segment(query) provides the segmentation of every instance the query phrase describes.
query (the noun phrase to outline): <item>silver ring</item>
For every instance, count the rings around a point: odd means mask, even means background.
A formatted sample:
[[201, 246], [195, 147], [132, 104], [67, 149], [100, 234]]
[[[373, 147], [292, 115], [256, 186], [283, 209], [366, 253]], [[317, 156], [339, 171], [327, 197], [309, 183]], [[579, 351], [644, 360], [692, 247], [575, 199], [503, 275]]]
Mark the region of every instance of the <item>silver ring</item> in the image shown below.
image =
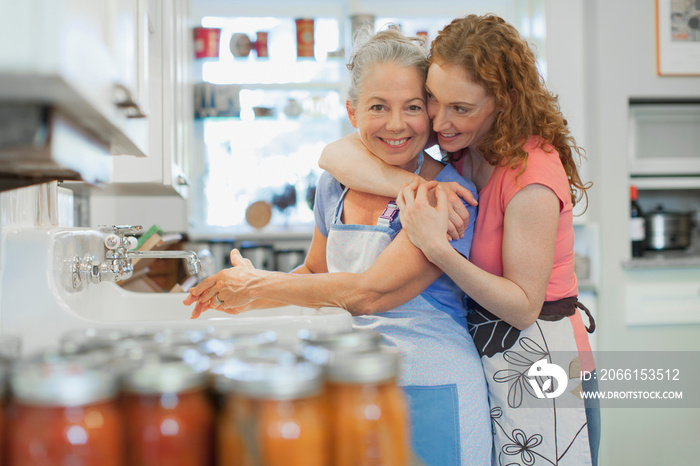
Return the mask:
[[221, 300], [219, 299], [218, 295], [219, 294], [215, 295], [215, 301], [216, 305], [221, 306], [223, 304]]

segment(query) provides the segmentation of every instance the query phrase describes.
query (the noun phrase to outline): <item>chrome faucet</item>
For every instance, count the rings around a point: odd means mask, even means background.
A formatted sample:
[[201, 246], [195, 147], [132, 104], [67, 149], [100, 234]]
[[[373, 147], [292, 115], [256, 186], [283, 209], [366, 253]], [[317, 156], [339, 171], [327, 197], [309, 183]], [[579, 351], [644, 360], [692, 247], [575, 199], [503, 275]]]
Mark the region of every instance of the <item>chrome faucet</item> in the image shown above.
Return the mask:
[[104, 225], [97, 227], [105, 234], [104, 241], [106, 249], [103, 263], [99, 263], [92, 254], [81, 257], [74, 257], [70, 264], [72, 289], [77, 290], [82, 288], [83, 283], [99, 283], [103, 281], [117, 282], [130, 278], [134, 270], [132, 259], [141, 258], [183, 259], [187, 260], [187, 270], [190, 275], [197, 275], [201, 270], [201, 264], [196, 252], [183, 250], [175, 251], [144, 251], [132, 250], [137, 246], [137, 241], [134, 235], [142, 231], [143, 227], [139, 225]]
[[188, 250], [160, 251], [147, 251], [129, 250], [126, 254], [127, 258], [150, 258], [173, 259], [185, 259], [187, 264], [187, 270], [190, 275], [197, 275], [201, 270], [201, 264], [196, 252]]

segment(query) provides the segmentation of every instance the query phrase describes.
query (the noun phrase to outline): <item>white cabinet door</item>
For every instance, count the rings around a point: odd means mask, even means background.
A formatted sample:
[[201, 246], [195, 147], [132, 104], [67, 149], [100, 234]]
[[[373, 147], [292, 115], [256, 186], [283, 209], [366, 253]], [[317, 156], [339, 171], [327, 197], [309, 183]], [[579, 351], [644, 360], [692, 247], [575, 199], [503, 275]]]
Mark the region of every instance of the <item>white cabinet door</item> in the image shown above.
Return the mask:
[[0, 77], [0, 100], [8, 100], [46, 103], [59, 107], [79, 124], [111, 147], [113, 153], [141, 155], [145, 153], [144, 140], [132, 137], [128, 110], [115, 105], [115, 100], [122, 93], [138, 96], [140, 73], [136, 63], [139, 44], [136, 40], [138, 25], [138, 0], [24, 0], [16, 2], [0, 1]]
[[149, 29], [148, 42], [148, 158], [119, 157], [115, 159], [111, 186], [107, 190], [140, 194], [178, 194], [186, 198], [189, 187], [188, 172], [193, 113], [192, 103], [193, 95], [190, 78], [191, 34], [189, 26], [189, 0], [148, 0], [147, 8]]
[[626, 324], [631, 325], [695, 324], [700, 323], [700, 268], [695, 267], [672, 269], [650, 269], [628, 270], [626, 274], [627, 279], [624, 286]]

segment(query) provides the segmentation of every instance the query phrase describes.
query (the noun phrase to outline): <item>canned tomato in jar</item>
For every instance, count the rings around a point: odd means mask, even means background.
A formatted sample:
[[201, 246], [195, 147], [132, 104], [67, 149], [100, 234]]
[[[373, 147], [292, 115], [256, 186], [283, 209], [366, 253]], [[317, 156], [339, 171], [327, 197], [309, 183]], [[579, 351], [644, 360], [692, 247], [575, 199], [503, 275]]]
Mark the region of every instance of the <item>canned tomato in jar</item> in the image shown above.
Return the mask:
[[233, 415], [235, 429], [242, 438], [243, 448], [241, 465], [292, 466], [322, 466], [333, 463], [328, 463], [327, 418], [324, 404], [321, 366], [302, 360], [292, 363], [255, 363], [247, 369], [231, 376], [231, 400], [229, 416]]
[[315, 41], [314, 34], [314, 20], [312, 19], [299, 18], [295, 20], [296, 24], [297, 44], [297, 57], [301, 58], [314, 57], [314, 45]]
[[410, 452], [410, 442], [408, 408], [404, 393], [396, 382], [398, 375], [398, 355], [387, 351], [378, 350], [366, 352], [339, 354], [326, 365], [327, 395], [329, 409], [331, 440], [331, 464], [338, 466], [350, 466], [360, 464], [380, 464], [384, 466], [401, 466], [409, 464]]
[[214, 411], [208, 395], [208, 377], [206, 373], [197, 371], [183, 361], [171, 360], [163, 361], [149, 361], [142, 366], [130, 372], [123, 377], [122, 400], [125, 418], [127, 446], [127, 464], [134, 466], [141, 466], [166, 464], [170, 466], [197, 466], [213, 464], [213, 437]]
[[8, 464], [12, 466], [40, 466], [56, 464], [69, 464], [119, 466], [123, 464], [124, 441], [122, 431], [122, 420], [117, 404], [118, 384], [116, 376], [106, 372], [84, 368], [75, 363], [55, 363], [50, 365], [39, 363], [21, 364], [15, 367], [10, 379], [13, 400], [8, 413]]

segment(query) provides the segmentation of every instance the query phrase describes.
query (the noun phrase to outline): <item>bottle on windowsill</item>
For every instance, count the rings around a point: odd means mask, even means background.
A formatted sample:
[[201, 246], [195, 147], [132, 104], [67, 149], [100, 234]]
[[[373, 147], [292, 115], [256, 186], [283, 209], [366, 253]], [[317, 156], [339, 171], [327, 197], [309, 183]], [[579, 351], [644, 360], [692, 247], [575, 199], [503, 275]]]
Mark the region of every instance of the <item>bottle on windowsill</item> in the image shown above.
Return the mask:
[[632, 251], [632, 257], [643, 257], [646, 245], [645, 220], [643, 213], [638, 204], [638, 191], [636, 186], [632, 185], [630, 188], [630, 197], [631, 201], [630, 208], [630, 236]]

